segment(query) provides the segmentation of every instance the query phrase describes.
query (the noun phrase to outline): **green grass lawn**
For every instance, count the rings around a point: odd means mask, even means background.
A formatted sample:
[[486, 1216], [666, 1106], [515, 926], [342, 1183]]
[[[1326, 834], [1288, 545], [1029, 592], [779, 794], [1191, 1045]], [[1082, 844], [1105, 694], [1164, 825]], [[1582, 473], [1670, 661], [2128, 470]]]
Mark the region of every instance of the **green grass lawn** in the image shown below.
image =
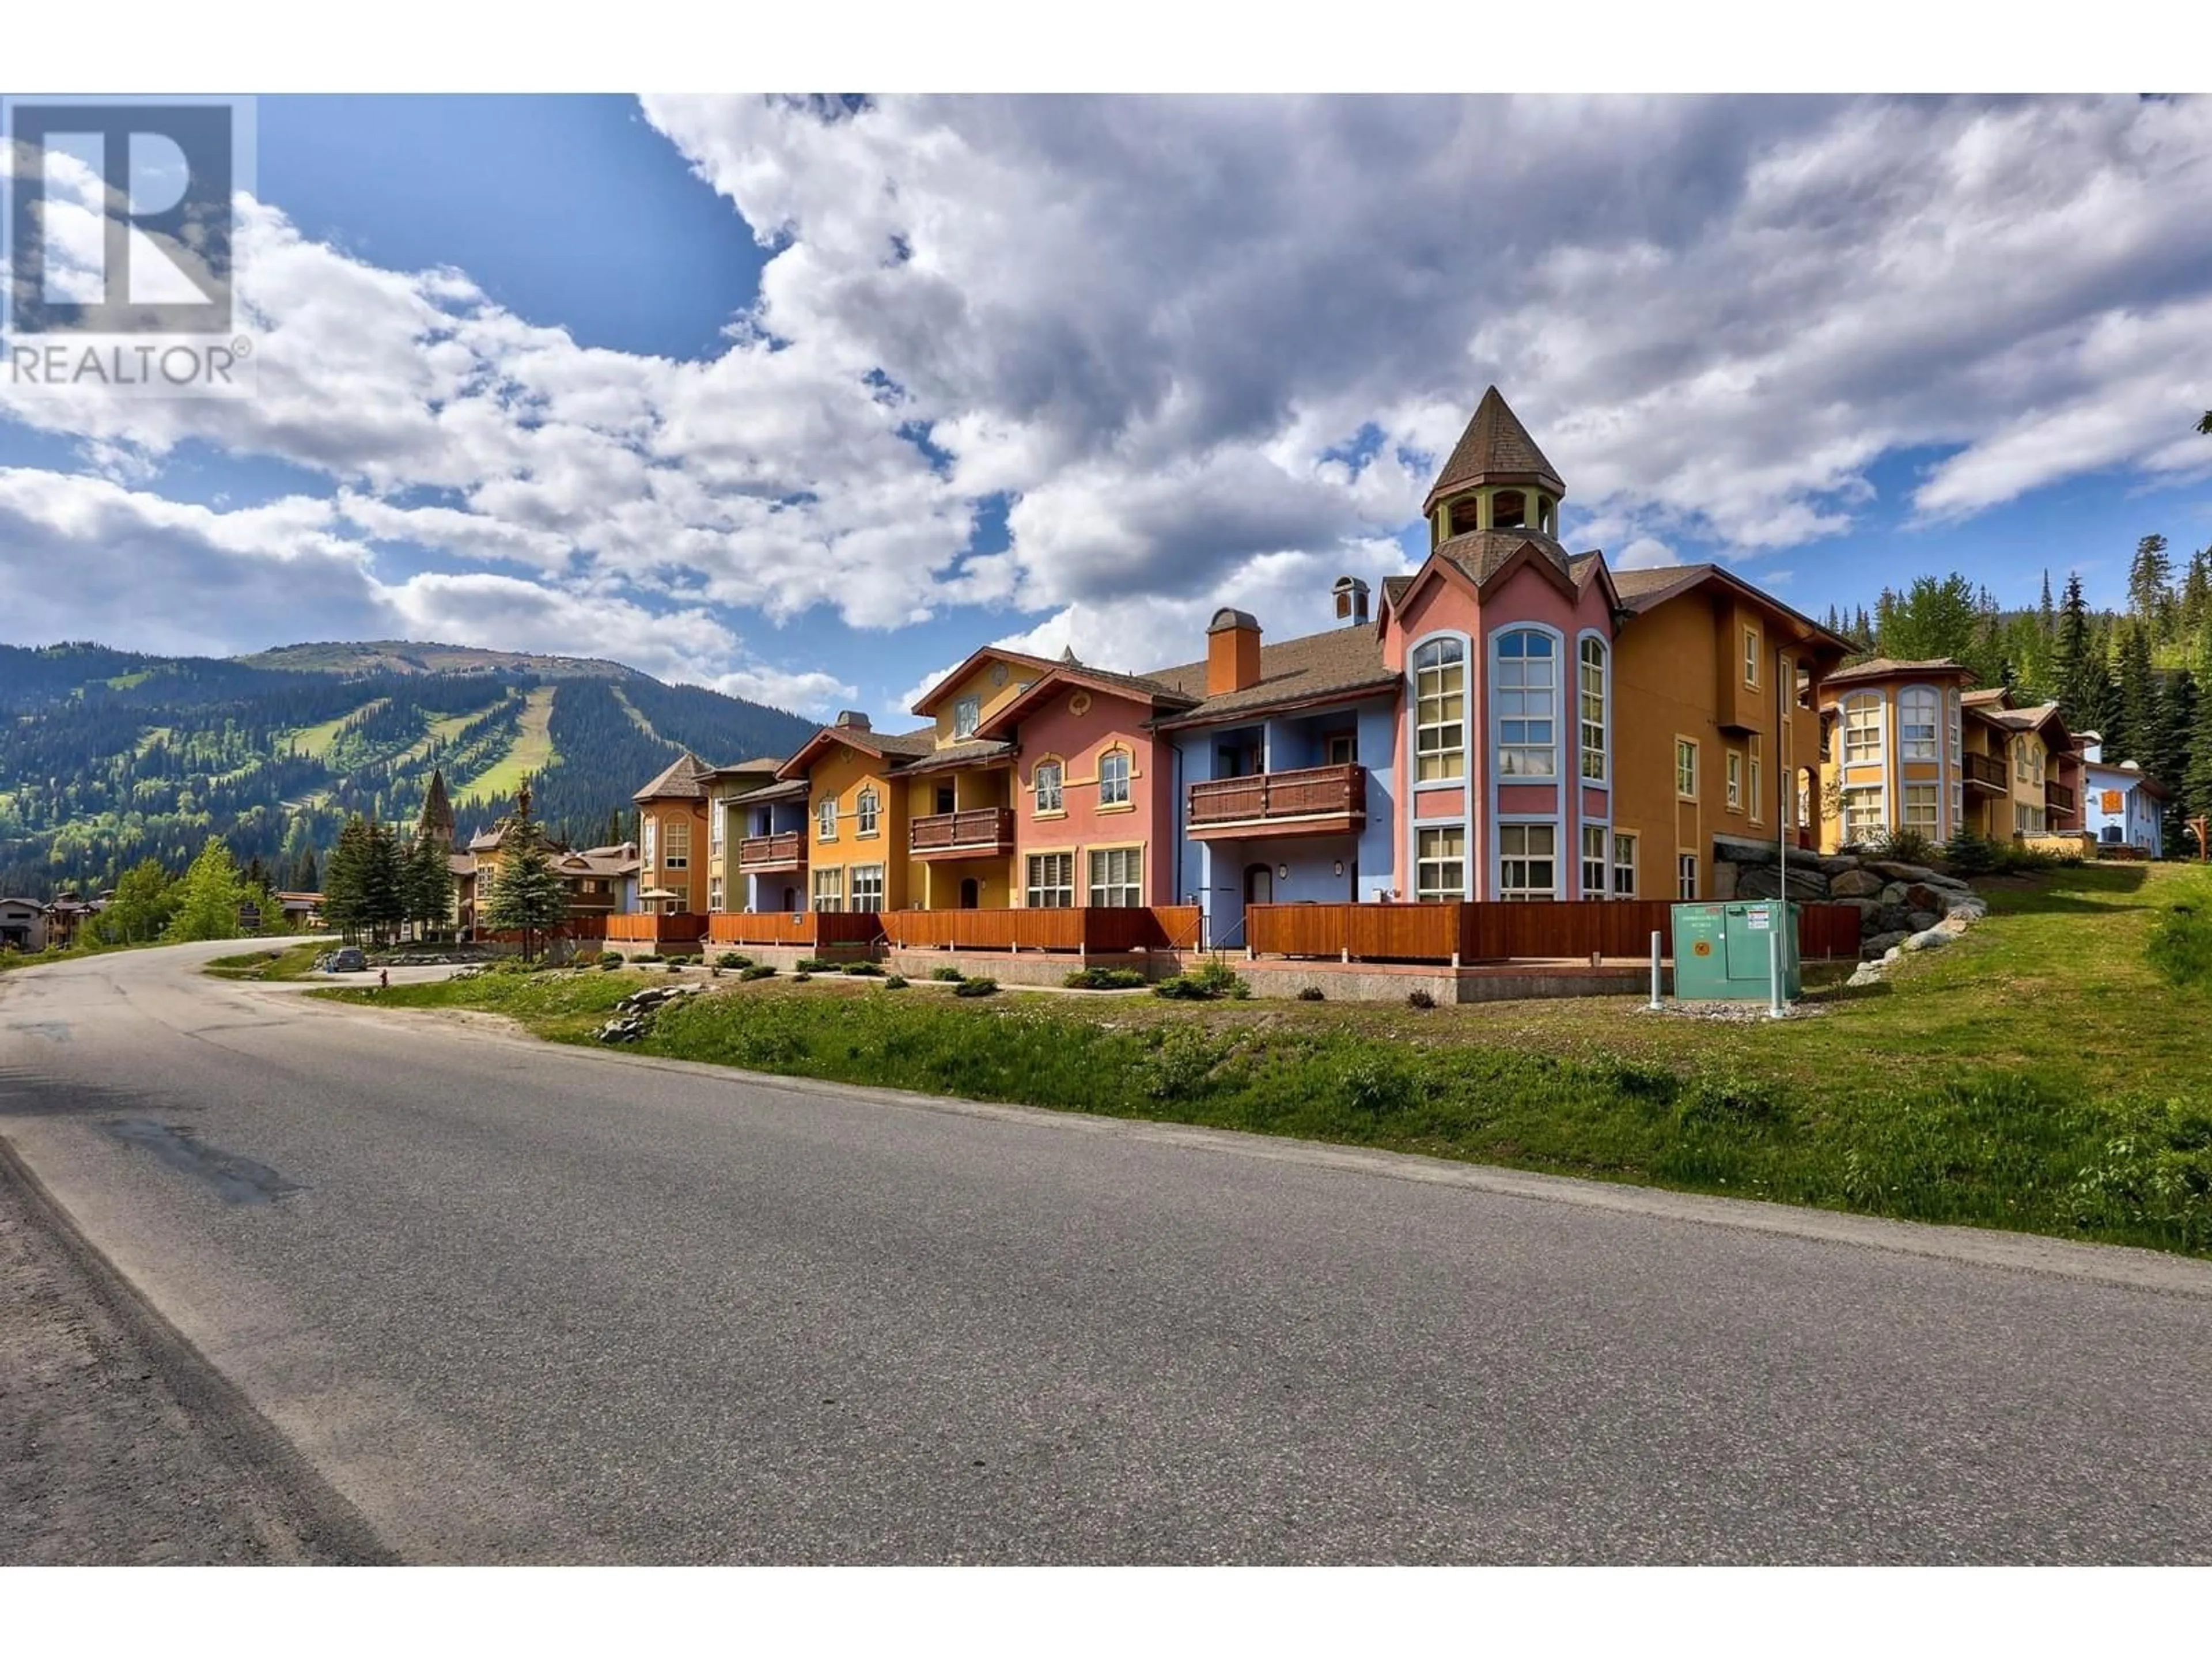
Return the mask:
[[519, 730], [514, 740], [500, 761], [452, 793], [453, 799], [487, 799], [517, 790], [524, 776], [543, 771], [556, 757], [549, 725], [556, 687], [541, 686], [531, 690], [519, 720]]
[[[661, 1013], [641, 1051], [762, 1071], [1370, 1146], [1504, 1165], [1939, 1222], [1987, 1225], [2212, 1255], [2212, 988], [2173, 984], [2149, 964], [2151, 932], [2177, 903], [2212, 904], [2212, 878], [2174, 866], [2089, 866], [1989, 887], [1993, 915], [1948, 950], [1905, 960], [1882, 984], [1855, 990], [1834, 982], [1808, 995], [1802, 1018], [1734, 1024], [1643, 1012], [1631, 998], [1442, 1008], [1256, 1001], [1188, 1005], [1145, 998], [1015, 995], [958, 1002], [921, 983], [899, 991], [842, 976], [735, 984]], [[622, 994], [665, 975], [588, 971], [503, 975], [378, 993], [380, 1003], [495, 1010], [554, 1040], [586, 1042]]]
[[307, 941], [282, 948], [270, 946], [210, 959], [202, 970], [216, 977], [255, 981], [295, 981], [313, 977], [314, 958], [334, 947], [331, 939]]
[[380, 698], [373, 700], [332, 720], [294, 732], [288, 739], [290, 750], [300, 756], [314, 759], [324, 758], [336, 740], [341, 729], [349, 722], [384, 706], [390, 700]]

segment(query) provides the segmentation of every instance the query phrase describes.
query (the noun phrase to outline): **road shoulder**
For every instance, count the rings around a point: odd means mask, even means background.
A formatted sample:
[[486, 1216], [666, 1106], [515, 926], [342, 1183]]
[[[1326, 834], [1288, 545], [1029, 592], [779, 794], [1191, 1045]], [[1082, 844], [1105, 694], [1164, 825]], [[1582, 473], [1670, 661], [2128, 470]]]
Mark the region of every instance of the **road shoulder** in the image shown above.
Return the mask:
[[392, 1559], [357, 1512], [315, 1474], [273, 1427], [91, 1247], [3, 1138], [0, 1139], [0, 1302], [9, 1312], [0, 1326], [0, 1565], [124, 1565], [370, 1564]]

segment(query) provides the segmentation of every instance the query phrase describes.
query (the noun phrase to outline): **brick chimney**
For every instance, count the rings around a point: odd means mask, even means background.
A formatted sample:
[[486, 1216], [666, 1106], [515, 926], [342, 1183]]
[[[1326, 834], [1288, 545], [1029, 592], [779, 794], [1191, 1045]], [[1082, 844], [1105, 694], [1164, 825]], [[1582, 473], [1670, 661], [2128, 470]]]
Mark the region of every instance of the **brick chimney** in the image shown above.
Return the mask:
[[1206, 696], [1212, 696], [1247, 689], [1259, 681], [1261, 629], [1256, 619], [1247, 612], [1225, 607], [1216, 613], [1208, 629]]
[[838, 712], [835, 724], [836, 727], [863, 732], [872, 731], [870, 717], [863, 712], [848, 709]]

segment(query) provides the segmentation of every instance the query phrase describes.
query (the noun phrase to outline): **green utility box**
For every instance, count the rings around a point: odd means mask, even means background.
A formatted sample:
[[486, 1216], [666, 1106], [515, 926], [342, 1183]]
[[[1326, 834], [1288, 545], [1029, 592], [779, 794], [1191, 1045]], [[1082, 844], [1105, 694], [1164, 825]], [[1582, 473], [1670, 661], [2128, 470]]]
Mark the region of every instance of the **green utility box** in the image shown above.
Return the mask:
[[1773, 969], [1772, 941], [1780, 933], [1781, 998], [1787, 1002], [1801, 995], [1798, 906], [1778, 899], [1721, 902], [1682, 902], [1671, 907], [1675, 996], [1687, 1000], [1768, 1000]]

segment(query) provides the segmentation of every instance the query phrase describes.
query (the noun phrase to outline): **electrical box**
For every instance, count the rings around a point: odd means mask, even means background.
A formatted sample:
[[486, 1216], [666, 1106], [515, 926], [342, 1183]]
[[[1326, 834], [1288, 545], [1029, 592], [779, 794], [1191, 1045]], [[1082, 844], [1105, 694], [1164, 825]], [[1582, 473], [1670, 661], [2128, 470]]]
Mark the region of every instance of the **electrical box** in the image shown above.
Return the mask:
[[1671, 907], [1674, 995], [1686, 1000], [1766, 1000], [1770, 997], [1775, 963], [1774, 943], [1778, 934], [1781, 995], [1784, 1001], [1796, 1000], [1801, 994], [1798, 906], [1778, 899], [1722, 902], [1684, 902]]

